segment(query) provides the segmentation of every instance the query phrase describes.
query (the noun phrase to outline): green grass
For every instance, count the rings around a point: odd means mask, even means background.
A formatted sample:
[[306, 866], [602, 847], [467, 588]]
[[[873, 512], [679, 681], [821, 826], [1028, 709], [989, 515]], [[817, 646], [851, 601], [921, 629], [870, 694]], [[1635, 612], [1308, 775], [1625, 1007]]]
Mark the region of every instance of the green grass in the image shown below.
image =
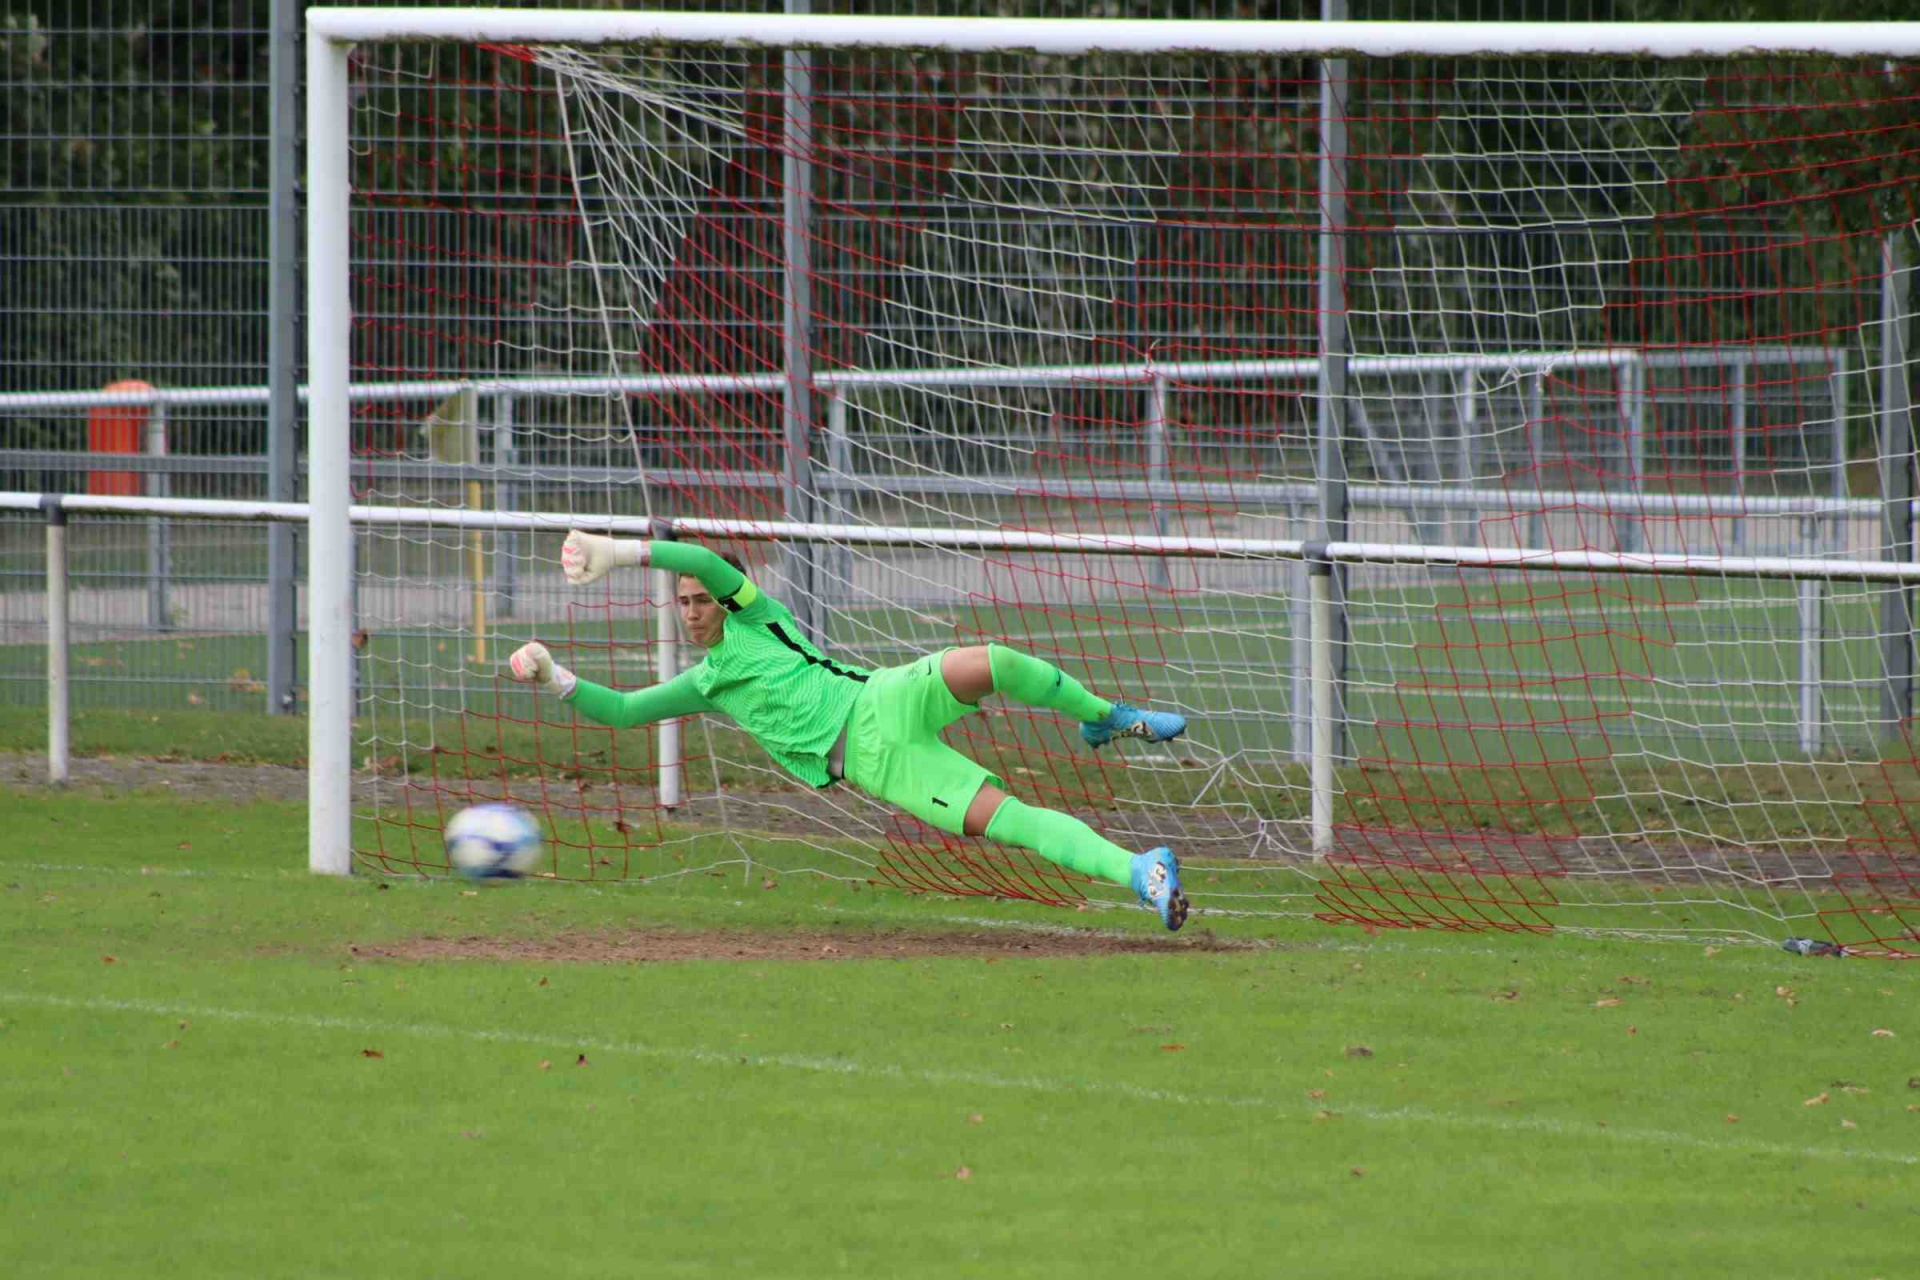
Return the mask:
[[[645, 885], [520, 884], [479, 891], [454, 880], [310, 877], [300, 806], [0, 791], [10, 834], [0, 860], [0, 1197], [7, 1206], [9, 1275], [133, 1274], [280, 1275], [1072, 1276], [1253, 1274], [1586, 1277], [1596, 1268], [1691, 1276], [1905, 1274], [1920, 1221], [1917, 971], [1868, 961], [1806, 961], [1767, 949], [1495, 936], [1378, 935], [1299, 922], [1197, 918], [1239, 949], [1182, 945], [1133, 912], [1081, 916], [1013, 904], [918, 898], [808, 875], [744, 878], [732, 868]], [[630, 965], [376, 959], [371, 950], [415, 938], [541, 939], [641, 931], [798, 928], [865, 936], [879, 930], [992, 930], [1011, 944], [1003, 956], [830, 962], [708, 961]], [[1091, 925], [1164, 941], [1152, 953], [1035, 960], [1014, 949], [1026, 930]]]

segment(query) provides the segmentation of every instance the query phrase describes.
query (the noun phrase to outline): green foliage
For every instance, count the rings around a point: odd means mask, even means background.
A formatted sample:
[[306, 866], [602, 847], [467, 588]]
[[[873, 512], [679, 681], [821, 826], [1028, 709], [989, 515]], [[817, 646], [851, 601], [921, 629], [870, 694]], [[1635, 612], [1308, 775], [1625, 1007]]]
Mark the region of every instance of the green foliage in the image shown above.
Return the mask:
[[[1920, 215], [1920, 67], [1891, 69], [1821, 58], [1793, 64], [1791, 98], [1778, 103], [1710, 105], [1694, 113], [1692, 142], [1673, 184], [1686, 210], [1718, 216], [1763, 214], [1807, 234], [1832, 237], [1875, 236], [1911, 225]], [[1747, 69], [1756, 77], [1778, 75], [1779, 69], [1757, 64]]]
[[[139, 25], [52, 30], [30, 13], [2, 17], [6, 71], [0, 101], [11, 139], [0, 175], [0, 236], [10, 248], [0, 263], [0, 295], [12, 309], [0, 332], [0, 389], [85, 390], [125, 376], [178, 385], [262, 378], [266, 234], [263, 203], [267, 179], [267, 0], [177, 2], [153, 6]], [[68, 418], [9, 424], [9, 443], [54, 448], [78, 447], [81, 424]]]
[[[818, 169], [817, 344], [826, 360], [853, 365], [978, 361], [1010, 364], [1312, 349], [1317, 228], [1317, 62], [1285, 58], [1226, 72], [1207, 60], [914, 59], [895, 75], [870, 56], [820, 56], [816, 122], [840, 151]], [[1711, 78], [1699, 94], [1628, 60], [1600, 68], [1563, 59], [1520, 60], [1475, 82], [1431, 61], [1350, 62], [1351, 215], [1371, 232], [1349, 240], [1356, 347], [1385, 351], [1770, 341], [1858, 327], [1874, 236], [1920, 216], [1916, 72], [1890, 86], [1875, 64], [1796, 59], [1769, 112], [1714, 97], [1750, 89]], [[0, 173], [0, 298], [36, 300], [0, 324], [0, 389], [91, 388], [126, 375], [174, 385], [261, 380], [265, 351], [268, 0], [170, 0], [133, 27], [57, 31], [27, 12], [0, 16], [1, 103], [14, 139]], [[354, 177], [383, 193], [378, 232], [357, 245], [384, 284], [363, 306], [362, 351], [378, 365], [399, 346], [412, 367], [514, 373], [604, 371], [603, 338], [574, 330], [599, 297], [652, 316], [657, 281], [583, 268], [576, 193], [564, 178], [564, 123], [547, 74], [509, 53], [391, 45], [370, 53], [357, 99], [364, 127], [385, 132]], [[651, 368], [777, 368], [780, 303], [777, 201], [778, 64], [742, 56], [727, 74], [747, 87], [754, 133], [718, 147], [705, 217], [588, 203], [588, 210], [727, 266], [740, 286], [698, 323], [648, 325], [631, 362]], [[1554, 0], [1350, 4], [1352, 18], [1630, 21], [1904, 17], [1899, 0], [1808, 12], [1779, 0], [1716, 7], [1699, 0], [1600, 0], [1576, 9]], [[954, 296], [928, 292], [983, 268], [966, 237], [901, 236], [901, 227], [936, 227], [962, 197], [1029, 211], [994, 235], [1051, 288], [991, 288], [994, 324], [939, 327]], [[1016, 66], [1036, 97], [1089, 106], [1046, 160], [962, 177], [955, 159], [1030, 139], [1022, 111], [973, 111]], [[779, 430], [768, 402], [716, 400], [703, 465], [758, 465], [750, 440]], [[982, 0], [966, 12], [1101, 17], [1166, 16], [1146, 0]], [[610, 102], [636, 141], [699, 133], [696, 113], [646, 111]], [[863, 159], [869, 129], [910, 130], [927, 121], [907, 172]], [[9, 420], [9, 444], [77, 448], [81, 423]], [[1177, 112], [1195, 84], [1204, 89], [1177, 145], [1134, 97], [1152, 95]], [[934, 439], [968, 428], [925, 397], [895, 415]], [[1709, 281], [1657, 279], [1676, 264], [1738, 266], [1741, 298]], [[1194, 1], [1173, 16], [1271, 18], [1277, 11], [1240, 0]], [[1673, 132], [1679, 170], [1659, 182], [1635, 147]], [[619, 147], [576, 152], [591, 174], [627, 158]], [[838, 0], [820, 12], [929, 9]], [[873, 263], [895, 259], [911, 280], [874, 280]], [[1071, 191], [1083, 207], [1069, 220], [1043, 214]], [[222, 440], [222, 449], [258, 448], [251, 424]], [[1165, 260], [1184, 266], [1127, 272], [1110, 264]], [[1195, 220], [1213, 227], [1213, 240], [1180, 241]], [[1736, 75], [1780, 70], [1779, 60], [1726, 68]], [[696, 76], [690, 65], [661, 59], [660, 75]], [[1098, 314], [1065, 299], [1116, 297]], [[1104, 189], [1109, 208], [1089, 213], [1086, 191]], [[1543, 154], [1555, 156], [1553, 182], [1537, 180]], [[1314, 17], [1318, 5], [1292, 5], [1277, 16]]]
[[1913, 19], [1913, 7], [1904, 0], [1722, 0], [1613, 0], [1614, 20], [1639, 23], [1684, 22], [1766, 23], [1771, 22], [1858, 22], [1905, 21]]

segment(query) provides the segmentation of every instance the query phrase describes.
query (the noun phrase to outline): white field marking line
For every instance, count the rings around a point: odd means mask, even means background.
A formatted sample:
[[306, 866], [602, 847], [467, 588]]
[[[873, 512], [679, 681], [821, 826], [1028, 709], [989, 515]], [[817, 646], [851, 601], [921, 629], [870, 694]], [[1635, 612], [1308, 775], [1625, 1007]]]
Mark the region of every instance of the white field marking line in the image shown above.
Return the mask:
[[[698, 1048], [680, 1048], [505, 1029], [472, 1029], [441, 1024], [386, 1022], [132, 1000], [76, 999], [29, 992], [0, 990], [0, 1003], [80, 1011], [226, 1020], [312, 1031], [346, 1031], [377, 1035], [402, 1035], [547, 1047], [563, 1045], [596, 1052], [719, 1066], [744, 1065], [813, 1073], [1068, 1095], [1109, 1095], [1136, 1102], [1258, 1110], [1306, 1115], [1309, 1108], [1265, 1097], [1192, 1094], [1109, 1081], [924, 1069], [794, 1054], [753, 1055]], [[1686, 1147], [1714, 1153], [1873, 1161], [1909, 1166], [1920, 1165], [1920, 1155], [1855, 1149], [1825, 1149], [1764, 1142], [1715, 1140], [1678, 1132], [1651, 1129], [1590, 1127], [1549, 1118], [1496, 1118], [1408, 1107], [1385, 1109], [1348, 1106], [1337, 1114], [1385, 1124], [1405, 1123], [1595, 1139], [1625, 1143]]]

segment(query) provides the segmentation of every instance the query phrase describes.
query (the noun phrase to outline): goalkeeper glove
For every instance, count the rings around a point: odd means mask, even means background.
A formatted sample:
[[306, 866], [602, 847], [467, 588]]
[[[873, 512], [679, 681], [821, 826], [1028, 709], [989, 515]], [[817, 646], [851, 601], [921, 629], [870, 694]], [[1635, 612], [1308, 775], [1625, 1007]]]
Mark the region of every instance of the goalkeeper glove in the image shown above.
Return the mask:
[[561, 549], [560, 562], [566, 581], [575, 586], [590, 584], [604, 578], [614, 567], [622, 565], [641, 565], [646, 563], [647, 543], [641, 540], [621, 539], [574, 530], [566, 538]]
[[518, 682], [538, 685], [564, 699], [569, 699], [575, 691], [577, 678], [570, 670], [554, 661], [548, 649], [540, 642], [531, 642], [523, 646], [512, 654], [508, 662], [511, 677]]

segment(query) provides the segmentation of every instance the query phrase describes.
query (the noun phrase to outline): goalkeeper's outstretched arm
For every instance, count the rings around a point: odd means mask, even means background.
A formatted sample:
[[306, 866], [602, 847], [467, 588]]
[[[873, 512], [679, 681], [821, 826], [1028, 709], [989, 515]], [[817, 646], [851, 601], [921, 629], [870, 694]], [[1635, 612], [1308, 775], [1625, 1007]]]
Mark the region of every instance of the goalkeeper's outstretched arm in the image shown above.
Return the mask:
[[561, 566], [567, 581], [573, 585], [586, 585], [600, 580], [615, 567], [650, 565], [698, 579], [715, 600], [741, 609], [752, 603], [758, 592], [741, 571], [707, 548], [694, 544], [658, 539], [649, 540], [621, 539], [576, 530], [570, 532], [561, 549]]
[[713, 708], [695, 684], [692, 669], [663, 684], [625, 693], [582, 679], [553, 659], [548, 649], [537, 641], [522, 646], [510, 657], [508, 667], [513, 679], [539, 687], [571, 703], [585, 718], [614, 728], [626, 728], [705, 712]]

